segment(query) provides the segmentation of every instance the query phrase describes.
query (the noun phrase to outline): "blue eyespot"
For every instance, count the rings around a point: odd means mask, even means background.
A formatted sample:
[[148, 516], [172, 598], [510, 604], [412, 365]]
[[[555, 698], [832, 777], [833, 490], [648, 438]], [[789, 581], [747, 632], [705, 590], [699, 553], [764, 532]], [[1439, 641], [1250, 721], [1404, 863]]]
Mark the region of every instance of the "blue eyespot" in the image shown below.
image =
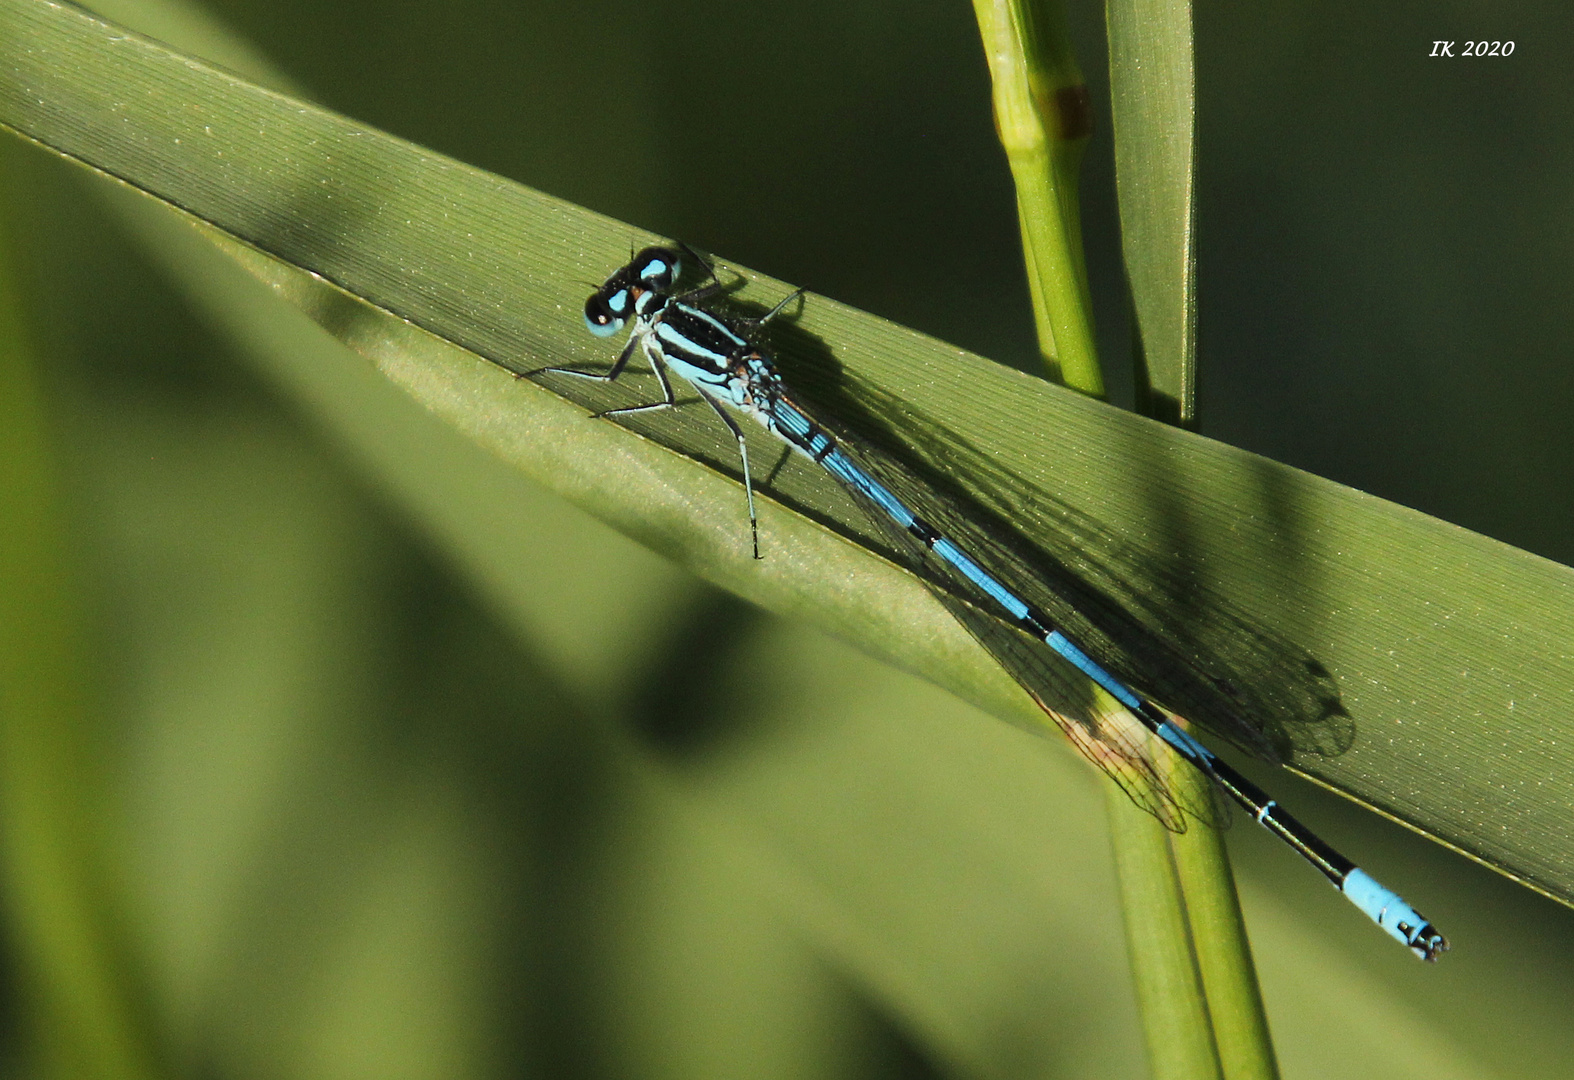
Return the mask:
[[642, 250], [629, 265], [635, 270], [640, 283], [648, 289], [659, 292], [667, 292], [680, 274], [680, 261], [675, 251], [657, 246]]

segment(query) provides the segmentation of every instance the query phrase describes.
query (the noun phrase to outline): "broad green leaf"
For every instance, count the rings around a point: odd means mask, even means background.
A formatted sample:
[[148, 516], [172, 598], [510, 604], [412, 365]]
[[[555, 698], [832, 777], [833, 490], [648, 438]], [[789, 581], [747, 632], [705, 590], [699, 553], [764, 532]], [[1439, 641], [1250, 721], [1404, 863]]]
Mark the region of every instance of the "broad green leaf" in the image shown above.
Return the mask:
[[[866, 551], [855, 528], [840, 524], [837, 496], [808, 469], [784, 468], [762, 517], [768, 558], [750, 560], [729, 450], [699, 415], [633, 433], [585, 420], [583, 410], [501, 369], [607, 362], [605, 343], [584, 336], [577, 316], [586, 286], [626, 258], [635, 230], [276, 94], [57, 4], [4, 0], [0, 23], [0, 124], [124, 181], [238, 239], [257, 272], [479, 445], [698, 573], [772, 609], [799, 613], [1020, 723], [1035, 724], [1031, 711], [913, 579]], [[1108, 408], [817, 296], [783, 346], [783, 366], [853, 419], [881, 423], [984, 499], [1012, 503], [1023, 534], [1066, 558], [1096, 558], [1192, 632], [1222, 641], [1242, 625], [1271, 628], [1331, 671], [1356, 735], [1347, 753], [1296, 763], [1314, 777], [1559, 898], [1574, 897], [1574, 860], [1563, 824], [1574, 776], [1564, 698], [1574, 679], [1567, 643], [1574, 620], [1574, 575], [1564, 567], [1281, 465]], [[785, 287], [751, 275], [745, 298], [773, 302]], [[1176, 600], [1175, 582], [1186, 582], [1197, 605]]]

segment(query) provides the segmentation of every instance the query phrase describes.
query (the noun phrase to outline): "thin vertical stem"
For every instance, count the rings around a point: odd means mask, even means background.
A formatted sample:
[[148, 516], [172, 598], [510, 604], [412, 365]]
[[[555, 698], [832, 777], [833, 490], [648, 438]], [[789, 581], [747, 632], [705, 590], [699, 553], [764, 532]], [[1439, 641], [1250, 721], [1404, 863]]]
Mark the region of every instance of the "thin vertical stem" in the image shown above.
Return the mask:
[[1083, 256], [1078, 188], [1081, 158], [1091, 131], [1091, 114], [1085, 84], [1073, 57], [1060, 5], [1028, 0], [975, 0], [974, 6], [991, 75], [996, 126], [1014, 178], [1025, 261], [1041, 355], [1052, 377], [1091, 396], [1103, 397], [1103, 382], [1094, 342], [1090, 295]]
[[1106, 784], [1107, 804], [1120, 887], [1127, 940], [1154, 1080], [1222, 1080], [1223, 1072], [1181, 882], [1172, 853], [1169, 831], [1155, 818], [1135, 805], [1116, 784]]
[[[1226, 1080], [1277, 1080], [1278, 1070], [1261, 994], [1229, 863], [1220, 830], [1195, 822], [1185, 834], [1169, 834], [1170, 855], [1186, 911], [1192, 947], [1207, 1004], [1220, 1065]], [[1189, 806], [1206, 803], [1212, 782], [1198, 770], [1177, 764], [1171, 779]]]

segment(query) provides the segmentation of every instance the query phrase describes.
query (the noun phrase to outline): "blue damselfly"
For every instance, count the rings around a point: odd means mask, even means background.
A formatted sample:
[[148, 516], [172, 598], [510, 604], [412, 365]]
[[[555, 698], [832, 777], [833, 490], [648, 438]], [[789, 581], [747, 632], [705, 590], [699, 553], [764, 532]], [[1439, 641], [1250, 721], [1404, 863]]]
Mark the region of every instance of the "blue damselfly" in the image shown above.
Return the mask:
[[[708, 263], [688, 252], [705, 270], [709, 284], [679, 292], [683, 255], [671, 248], [650, 246], [612, 274], [585, 304], [585, 324], [598, 337], [629, 330], [624, 348], [606, 373], [546, 368], [547, 372], [612, 383], [641, 352], [662, 390], [659, 400], [604, 410], [603, 417], [676, 408], [672, 374], [693, 388], [735, 438], [741, 462], [755, 558], [761, 553], [747, 443], [734, 412], [752, 420], [838, 480], [881, 533], [975, 637], [1060, 726], [1082, 753], [1114, 779], [1138, 805], [1178, 832], [1190, 818], [1218, 824], [1232, 801], [1307, 860], [1383, 930], [1429, 962], [1448, 949], [1447, 941], [1423, 916], [1284, 811], [1275, 801], [1194, 737], [1178, 719], [1182, 714], [1264, 760], [1280, 757], [1256, 714], [1271, 708], [1248, 685], [1142, 633], [1138, 621], [1080, 585], [1074, 575], [1046, 570], [1045, 565], [870, 442], [805, 407], [785, 386], [772, 358], [755, 340], [758, 330], [803, 294], [795, 291], [757, 320], [722, 314], [706, 303], [724, 289]], [[1191, 805], [1167, 779], [1172, 753], [1208, 777], [1214, 797], [1205, 805]], [[1067, 691], [1070, 665], [1118, 705]]]

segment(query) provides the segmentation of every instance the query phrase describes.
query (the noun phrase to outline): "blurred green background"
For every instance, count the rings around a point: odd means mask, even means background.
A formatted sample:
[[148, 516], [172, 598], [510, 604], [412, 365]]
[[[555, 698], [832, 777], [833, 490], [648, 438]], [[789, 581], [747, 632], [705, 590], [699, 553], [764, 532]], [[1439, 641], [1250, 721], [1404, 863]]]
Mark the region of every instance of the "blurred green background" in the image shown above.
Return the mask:
[[[94, 830], [110, 875], [94, 899], [152, 1075], [212, 1077], [1033, 1077], [1146, 1075], [1095, 779], [1066, 749], [1019, 733], [819, 635], [713, 592], [475, 453], [451, 464], [478, 512], [530, 521], [537, 592], [506, 604], [374, 463], [195, 313], [121, 230], [80, 172], [9, 139], [0, 146], [13, 265], [45, 379], [94, 661]], [[1542, 3], [1199, 11], [1201, 430], [1564, 562], [1574, 562], [1568, 411], [1574, 88], [1565, 57], [1574, 11]], [[984, 64], [969, 6], [954, 3], [540, 4], [215, 0], [207, 7], [325, 105], [435, 149], [1024, 368], [1035, 354], [1008, 173], [993, 134]], [[1287, 776], [1259, 776], [1309, 821], [1447, 928], [1457, 951], [1429, 970], [1372, 930], [1306, 868], [1249, 827], [1229, 835], [1285, 1076], [1557, 1077], [1574, 1062], [1574, 913]], [[1099, 7], [1070, 8], [1099, 120], [1085, 175], [1085, 218], [1102, 346], [1116, 401], [1130, 396]], [[33, 1074], [27, 972], [13, 959], [3, 1011], [9, 1071]], [[392, 431], [424, 446], [432, 420], [367, 369], [364, 394]], [[1433, 39], [1515, 39], [1508, 60], [1428, 59]]]

